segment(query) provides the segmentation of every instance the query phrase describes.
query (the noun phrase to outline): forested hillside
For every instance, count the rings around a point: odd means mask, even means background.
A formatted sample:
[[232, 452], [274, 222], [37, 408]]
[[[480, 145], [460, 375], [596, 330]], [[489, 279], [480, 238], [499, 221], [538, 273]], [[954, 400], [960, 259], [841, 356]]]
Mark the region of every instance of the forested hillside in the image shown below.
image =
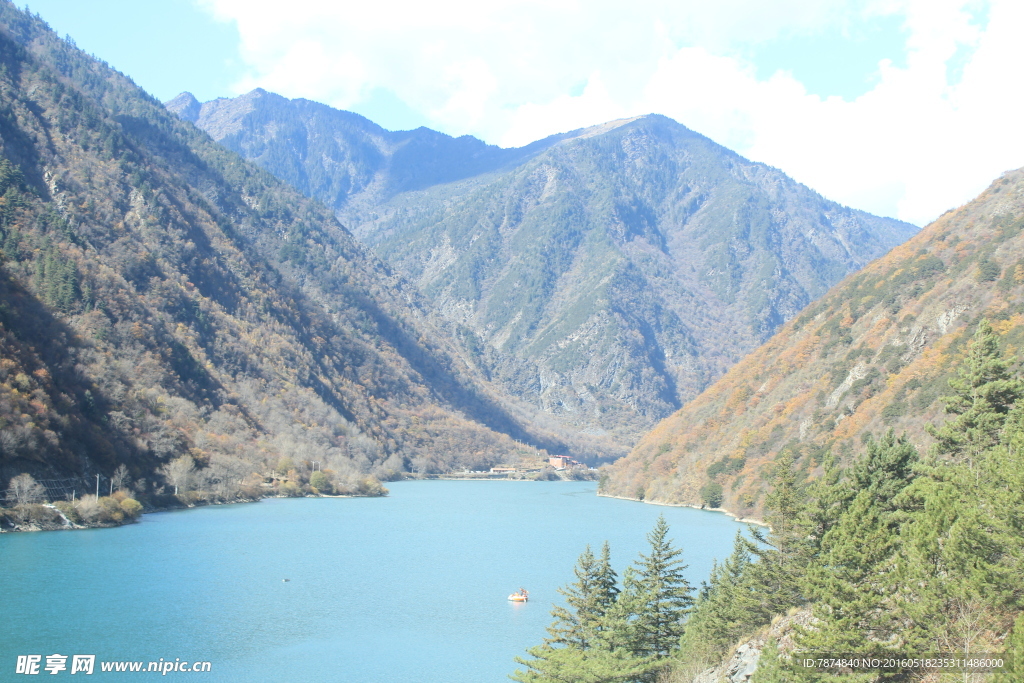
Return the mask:
[[623, 447], [697, 393], [837, 281], [915, 233], [914, 226], [857, 212], [830, 202], [775, 169], [742, 158], [669, 119], [655, 115], [613, 122], [545, 139], [520, 149], [502, 150], [468, 137], [454, 139], [424, 129], [392, 134], [351, 113], [258, 91], [238, 98], [199, 104], [187, 94], [167, 104], [226, 144], [335, 208], [356, 234], [399, 271], [413, 280], [449, 321], [477, 364], [508, 390], [574, 429], [610, 438]]
[[948, 389], [949, 419], [930, 425], [938, 446], [926, 455], [891, 430], [865, 439], [854, 464], [844, 467], [827, 457], [823, 476], [807, 483], [790, 450], [773, 464], [764, 512], [769, 529], [738, 533], [732, 555], [717, 564], [699, 591], [685, 581], [686, 549], [673, 546], [670, 531], [661, 522], [649, 536], [651, 547], [620, 578], [612, 571], [607, 544], [598, 560], [587, 548], [576, 567], [576, 580], [561, 590], [567, 606], [555, 608], [548, 639], [530, 650], [513, 679], [529, 683], [564, 681], [690, 683], [781, 683], [850, 681], [1013, 683], [1024, 680], [1024, 443], [1024, 384], [1000, 349], [998, 335], [983, 321], [965, 350], [956, 376]]
[[925, 452], [936, 442], [924, 427], [940, 419], [946, 408], [942, 399], [949, 391], [948, 381], [963, 363], [963, 351], [981, 318], [987, 318], [1011, 355], [1019, 352], [1024, 333], [1024, 170], [1005, 173], [974, 201], [941, 217], [918, 235], [839, 284], [679, 412], [662, 422], [611, 470], [602, 490], [608, 494], [654, 501], [721, 506], [740, 515], [757, 515], [764, 506], [766, 473], [781, 453], [792, 453], [802, 477], [820, 476], [828, 452], [847, 465], [855, 460], [866, 435], [893, 428]]
[[168, 482], [168, 462], [190, 457], [206, 486], [227, 492], [278, 468], [303, 481], [313, 460], [333, 478], [337, 490], [353, 490], [368, 477], [389, 477], [402, 470], [443, 471], [456, 467], [482, 467], [533, 449], [515, 440], [562, 450], [563, 444], [512, 415], [459, 357], [457, 344], [431, 322], [416, 291], [360, 246], [328, 210], [212, 141], [206, 134], [176, 117], [125, 77], [53, 34], [43, 21], [0, 1], [0, 271], [0, 485], [23, 471], [41, 478], [111, 476], [120, 464], [153, 488]]

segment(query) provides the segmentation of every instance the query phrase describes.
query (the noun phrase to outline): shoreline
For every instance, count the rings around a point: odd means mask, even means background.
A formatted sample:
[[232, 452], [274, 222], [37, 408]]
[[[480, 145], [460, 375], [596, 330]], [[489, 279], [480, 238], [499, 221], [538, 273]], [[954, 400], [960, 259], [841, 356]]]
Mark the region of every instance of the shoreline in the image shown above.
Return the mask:
[[[91, 524], [77, 524], [65, 519], [64, 514], [57, 512], [68, 522], [63, 524], [44, 524], [28, 523], [24, 525], [15, 524], [13, 528], [0, 525], [0, 534], [15, 533], [30, 533], [52, 531], [74, 531], [81, 530], [117, 528], [139, 523], [143, 515], [158, 513], [180, 511], [213, 506], [258, 503], [266, 499], [309, 498], [374, 498], [387, 496], [360, 496], [349, 494], [324, 494], [297, 496], [291, 496], [276, 494], [252, 498], [243, 498], [232, 500], [221, 500], [199, 503], [173, 505], [145, 508], [139, 518], [118, 523], [102, 522]], [[41, 505], [58, 510], [51, 502]]]
[[[324, 494], [297, 496], [276, 494], [252, 498], [229, 500], [220, 500], [195, 504], [185, 504], [155, 507], [144, 510], [142, 515], [206, 507], [210, 506], [258, 503], [265, 499], [310, 498], [366, 498], [387, 496], [361, 496], [349, 494]], [[23, 526], [17, 525], [13, 528], [0, 526], [0, 534], [114, 528], [141, 522], [141, 518], [122, 523], [70, 524], [47, 526], [32, 524]], [[673, 507], [683, 507], [725, 514], [740, 523], [753, 524], [767, 528], [769, 526], [761, 520], [750, 518], [742, 518], [725, 508], [711, 508], [690, 504], [640, 500], [623, 496], [611, 495], [597, 491], [596, 496], [646, 504]], [[407, 476], [398, 481], [500, 481], [535, 482], [539, 480], [523, 477], [456, 476], [446, 475], [424, 476]], [[595, 481], [588, 479], [576, 480], [559, 478], [562, 482]]]
[[770, 527], [764, 521], [752, 518], [742, 518], [730, 511], [724, 508], [709, 508], [692, 504], [672, 503], [656, 501], [640, 500], [623, 496], [619, 496], [602, 493], [598, 491], [597, 496], [629, 501], [645, 504], [674, 507], [685, 507], [700, 510], [723, 513], [740, 523], [752, 524], [768, 528]]

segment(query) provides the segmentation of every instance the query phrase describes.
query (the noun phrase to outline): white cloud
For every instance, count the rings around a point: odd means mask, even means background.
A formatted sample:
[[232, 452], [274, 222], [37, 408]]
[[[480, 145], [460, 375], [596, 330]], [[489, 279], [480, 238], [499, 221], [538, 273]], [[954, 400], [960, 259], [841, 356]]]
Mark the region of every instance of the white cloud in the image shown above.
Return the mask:
[[[239, 93], [258, 86], [292, 97], [307, 97], [342, 108], [356, 108], [376, 88], [385, 88], [426, 117], [434, 127], [454, 135], [469, 133], [503, 145], [523, 144], [547, 135], [617, 118], [654, 112], [664, 114], [751, 158], [774, 165], [831, 198], [870, 211], [922, 223], [974, 196], [1002, 171], [1024, 164], [1024, 134], [1017, 123], [1024, 100], [1014, 75], [1020, 33], [1024, 30], [1024, 5], [1017, 0], [991, 0], [985, 30], [972, 23], [971, 0], [777, 0], [720, 0], [714, 3], [672, 0], [640, 0], [626, 5], [608, 2], [505, 0], [487, 3], [465, 1], [348, 3], [293, 0], [287, 4], [255, 0], [200, 0], [221, 18], [237, 22], [249, 75], [237, 85]], [[745, 48], [763, 41], [847, 27], [879, 14], [903, 17], [907, 38], [907, 64], [880, 63], [876, 86], [852, 102], [810, 94], [791, 74], [780, 72], [759, 79]], [[949, 78], [951, 58], [968, 50], [959, 80]]]

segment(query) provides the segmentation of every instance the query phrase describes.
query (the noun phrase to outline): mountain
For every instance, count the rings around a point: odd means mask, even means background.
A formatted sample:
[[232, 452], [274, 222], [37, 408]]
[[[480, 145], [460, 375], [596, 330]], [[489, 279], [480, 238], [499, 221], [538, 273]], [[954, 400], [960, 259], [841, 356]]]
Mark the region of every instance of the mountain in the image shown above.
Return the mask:
[[528, 424], [460, 355], [458, 343], [431, 319], [429, 306], [412, 286], [359, 244], [324, 205], [307, 198], [173, 114], [126, 78], [57, 36], [38, 18], [0, 1], [0, 292], [0, 480], [25, 472], [44, 478], [109, 475], [121, 464], [156, 485], [167, 462], [188, 454], [208, 479], [226, 487], [286, 463], [316, 462], [342, 480], [390, 476], [402, 470], [436, 471], [484, 467], [538, 448], [566, 449], [559, 439]]
[[955, 375], [968, 341], [983, 318], [990, 320], [1007, 354], [1018, 353], [1024, 341], [1024, 177], [1023, 169], [1005, 173], [973, 202], [945, 214], [908, 241], [833, 288], [686, 406], [664, 421], [640, 441], [627, 458], [615, 464], [602, 488], [608, 494], [668, 503], [703, 504], [721, 486], [721, 506], [741, 516], [759, 514], [764, 501], [766, 473], [779, 455], [787, 451], [795, 455], [803, 476], [816, 476], [829, 450], [845, 465], [858, 456], [869, 434], [877, 435], [890, 428], [905, 433], [922, 452], [933, 442], [924, 426], [945, 421], [942, 397], [950, 394], [948, 379]]
[[516, 164], [544, 147], [554, 143], [558, 136], [520, 149], [501, 149], [468, 135], [455, 138], [423, 127], [410, 131], [388, 131], [360, 115], [302, 99], [289, 99], [257, 88], [246, 95], [200, 103], [187, 91], [165, 104], [166, 108], [201, 128], [226, 147], [259, 164], [307, 196], [316, 198], [333, 209], [344, 222], [361, 222], [362, 215], [398, 194], [464, 179]]
[[914, 226], [841, 207], [766, 165], [751, 162], [665, 117], [652, 115], [612, 122], [542, 140], [520, 149], [499, 149], [467, 137], [454, 139], [425, 129], [389, 133], [357, 115], [256, 90], [237, 99], [198, 103], [186, 93], [167, 105], [226, 145], [332, 207], [354, 233], [421, 289], [473, 353], [473, 362], [509, 391], [572, 427], [628, 446], [644, 431], [695, 395], [830, 286], [915, 233]]

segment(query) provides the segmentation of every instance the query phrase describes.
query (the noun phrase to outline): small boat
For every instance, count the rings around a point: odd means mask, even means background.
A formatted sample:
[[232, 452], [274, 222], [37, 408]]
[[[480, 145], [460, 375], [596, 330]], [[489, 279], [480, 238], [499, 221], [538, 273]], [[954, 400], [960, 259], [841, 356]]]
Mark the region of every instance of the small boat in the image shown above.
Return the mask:
[[524, 602], [528, 601], [529, 596], [528, 592], [525, 588], [521, 588], [507, 597], [509, 601], [518, 602]]

